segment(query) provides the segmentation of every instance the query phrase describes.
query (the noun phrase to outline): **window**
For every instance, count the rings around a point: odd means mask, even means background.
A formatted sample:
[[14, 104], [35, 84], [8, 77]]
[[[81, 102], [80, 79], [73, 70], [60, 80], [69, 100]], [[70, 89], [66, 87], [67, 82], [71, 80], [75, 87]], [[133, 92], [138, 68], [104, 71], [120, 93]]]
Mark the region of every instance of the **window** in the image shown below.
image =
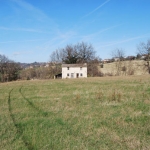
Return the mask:
[[67, 70], [69, 70], [69, 67], [67, 67]]
[[80, 74], [81, 78], [83, 75], [81, 72]]
[[67, 76], [69, 76], [69, 73], [67, 73]]
[[82, 70], [82, 67], [80, 67], [80, 70]]

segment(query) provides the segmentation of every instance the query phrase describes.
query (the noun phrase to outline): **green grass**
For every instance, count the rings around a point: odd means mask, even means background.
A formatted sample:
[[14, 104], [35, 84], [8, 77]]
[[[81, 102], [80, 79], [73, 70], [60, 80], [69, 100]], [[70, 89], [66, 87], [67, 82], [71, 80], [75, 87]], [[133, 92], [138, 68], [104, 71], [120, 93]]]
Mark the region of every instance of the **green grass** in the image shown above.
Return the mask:
[[114, 77], [92, 78], [67, 80], [69, 79], [61, 80], [46, 80], [26, 81], [22, 81], [7, 83], [0, 83], [0, 149], [11, 150], [56, 150], [95, 150], [99, 149], [104, 150], [117, 150], [121, 149], [138, 150], [150, 150], [150, 76], [132, 76], [130, 77]]

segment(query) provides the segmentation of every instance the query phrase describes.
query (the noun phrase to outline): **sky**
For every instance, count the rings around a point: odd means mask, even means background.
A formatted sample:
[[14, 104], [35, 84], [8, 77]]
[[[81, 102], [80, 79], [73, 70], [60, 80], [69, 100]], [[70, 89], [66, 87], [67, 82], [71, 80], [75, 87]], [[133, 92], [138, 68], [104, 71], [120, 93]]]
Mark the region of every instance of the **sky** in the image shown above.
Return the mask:
[[50, 59], [50, 54], [57, 49], [62, 48], [69, 44], [76, 44], [80, 42], [84, 42], [93, 45], [96, 55], [103, 59], [112, 58], [112, 52], [116, 49], [121, 49], [125, 52], [126, 56], [136, 55], [137, 51], [137, 47], [140, 42], [146, 42], [150, 37], [150, 0], [0, 0], [0, 54], [8, 57], [8, 58], [17, 62], [28, 63], [35, 62], [48, 62]]

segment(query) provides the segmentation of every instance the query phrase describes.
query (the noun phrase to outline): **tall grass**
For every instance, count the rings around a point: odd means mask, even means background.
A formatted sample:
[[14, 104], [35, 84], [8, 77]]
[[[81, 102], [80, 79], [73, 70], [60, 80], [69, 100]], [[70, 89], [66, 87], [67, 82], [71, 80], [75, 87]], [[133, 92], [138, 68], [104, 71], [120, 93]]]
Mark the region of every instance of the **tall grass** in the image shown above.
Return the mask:
[[75, 150], [83, 149], [81, 150], [114, 149], [149, 150], [150, 148], [150, 76], [131, 76], [129, 77], [115, 77], [95, 78], [64, 80], [52, 80], [24, 81], [0, 84], [0, 149], [18, 149], [41, 150], [52, 149], [60, 150], [64, 149]]

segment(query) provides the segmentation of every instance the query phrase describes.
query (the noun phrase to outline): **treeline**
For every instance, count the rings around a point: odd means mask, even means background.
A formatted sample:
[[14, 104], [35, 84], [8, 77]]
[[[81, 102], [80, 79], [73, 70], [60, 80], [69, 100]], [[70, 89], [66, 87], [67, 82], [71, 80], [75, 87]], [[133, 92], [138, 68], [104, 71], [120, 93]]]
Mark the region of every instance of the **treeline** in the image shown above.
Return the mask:
[[22, 80], [39, 79], [51, 79], [55, 77], [53, 76], [61, 72], [61, 64], [57, 64], [49, 63], [49, 66], [45, 67], [44, 66], [40, 67], [36, 67], [23, 69], [21, 68], [20, 64], [13, 61], [9, 59], [4, 55], [0, 55], [0, 82], [6, 82], [18, 80]]

